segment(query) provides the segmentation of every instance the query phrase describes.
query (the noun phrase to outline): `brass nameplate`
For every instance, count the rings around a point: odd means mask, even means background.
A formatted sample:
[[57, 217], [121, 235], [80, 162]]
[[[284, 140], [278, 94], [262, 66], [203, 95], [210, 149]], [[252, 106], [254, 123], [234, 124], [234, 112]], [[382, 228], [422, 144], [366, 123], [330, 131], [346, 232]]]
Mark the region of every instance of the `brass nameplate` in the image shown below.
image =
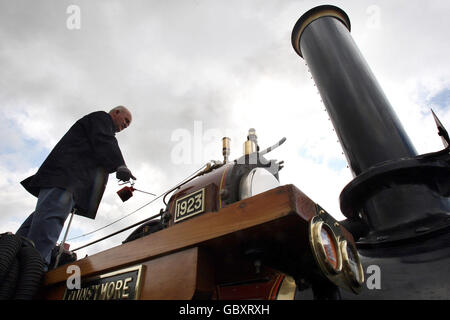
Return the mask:
[[181, 198], [176, 200], [175, 205], [175, 210], [174, 223], [178, 222], [185, 219], [201, 213], [205, 211], [205, 188], [201, 189]]
[[79, 289], [72, 289], [66, 288], [63, 300], [136, 300], [139, 298], [141, 279], [144, 266], [141, 265], [128, 268], [91, 278], [85, 280], [81, 279], [81, 284]]

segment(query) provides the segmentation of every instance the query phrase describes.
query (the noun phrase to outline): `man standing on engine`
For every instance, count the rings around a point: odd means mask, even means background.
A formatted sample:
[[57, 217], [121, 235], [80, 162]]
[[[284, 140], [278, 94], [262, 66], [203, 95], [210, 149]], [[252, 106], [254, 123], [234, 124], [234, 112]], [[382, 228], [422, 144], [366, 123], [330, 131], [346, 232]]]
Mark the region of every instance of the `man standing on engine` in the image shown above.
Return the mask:
[[56, 145], [38, 170], [36, 174], [26, 179], [21, 182], [25, 189], [38, 198], [35, 211], [26, 219], [16, 234], [32, 240], [47, 265], [50, 265], [51, 253], [59, 237], [66, 219], [71, 211], [75, 210], [76, 214], [94, 219], [108, 180], [108, 174], [116, 171], [116, 177], [123, 181], [127, 181], [131, 178], [136, 179], [126, 165], [114, 133], [124, 130], [129, 126], [132, 120], [132, 116], [129, 110], [123, 106], [114, 107], [109, 113], [101, 111], [91, 113], [78, 120], [68, 131]]

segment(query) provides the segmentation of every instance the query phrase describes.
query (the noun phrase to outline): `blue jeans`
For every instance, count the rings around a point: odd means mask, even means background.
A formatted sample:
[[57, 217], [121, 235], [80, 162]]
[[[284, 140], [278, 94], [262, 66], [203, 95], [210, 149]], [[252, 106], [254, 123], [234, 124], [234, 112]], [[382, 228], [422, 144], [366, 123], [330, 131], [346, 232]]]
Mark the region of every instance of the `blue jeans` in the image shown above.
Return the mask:
[[65, 221], [72, 209], [74, 205], [73, 197], [71, 193], [64, 189], [55, 187], [51, 188], [42, 188], [40, 191], [35, 211], [28, 217], [17, 231], [16, 234], [28, 238], [33, 241], [37, 249], [40, 253], [46, 264], [50, 264], [52, 250], [55, 246], [64, 225]]

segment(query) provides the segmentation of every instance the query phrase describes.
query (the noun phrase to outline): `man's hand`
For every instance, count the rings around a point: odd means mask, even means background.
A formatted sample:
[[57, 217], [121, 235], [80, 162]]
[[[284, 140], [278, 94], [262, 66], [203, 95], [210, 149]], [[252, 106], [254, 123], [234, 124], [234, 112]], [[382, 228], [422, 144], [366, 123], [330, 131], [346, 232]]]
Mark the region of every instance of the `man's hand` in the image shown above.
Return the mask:
[[124, 165], [118, 167], [116, 173], [116, 178], [123, 181], [129, 181], [130, 179], [137, 180], [132, 174], [130, 170]]

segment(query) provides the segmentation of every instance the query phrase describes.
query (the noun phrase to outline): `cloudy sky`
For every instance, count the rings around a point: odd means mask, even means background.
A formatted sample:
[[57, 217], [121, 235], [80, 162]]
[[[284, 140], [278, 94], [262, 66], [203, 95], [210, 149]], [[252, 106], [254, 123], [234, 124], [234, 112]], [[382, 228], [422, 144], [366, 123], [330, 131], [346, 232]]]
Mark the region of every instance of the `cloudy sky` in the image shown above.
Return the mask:
[[[93, 111], [110, 109], [119, 104], [127, 105], [133, 113], [133, 125], [116, 136], [128, 165], [137, 178], [136, 188], [160, 195], [212, 159], [221, 160], [221, 137], [231, 136], [231, 158], [240, 157], [248, 128], [255, 127], [261, 148], [265, 148], [286, 136], [287, 142], [267, 157], [284, 161], [286, 166], [280, 173], [281, 184], [294, 184], [338, 219], [343, 219], [339, 209], [338, 197], [342, 189], [352, 178], [333, 128], [304, 62], [291, 48], [290, 35], [295, 22], [307, 10], [325, 2], [293, 0], [281, 0], [89, 1], [46, 1], [0, 0], [0, 159], [0, 232], [15, 231], [35, 207], [36, 199], [21, 187], [20, 181], [34, 173], [56, 143], [76, 120]], [[446, 0], [420, 1], [355, 1], [328, 1], [343, 9], [350, 16], [353, 37], [375, 74], [418, 152], [425, 153], [439, 150], [443, 147], [430, 112], [432, 107], [446, 127], [450, 128], [450, 46], [448, 42], [450, 2]], [[112, 175], [95, 221], [75, 216], [68, 238], [92, 231], [128, 214], [152, 200], [151, 196], [139, 193], [123, 204], [115, 193], [120, 187]], [[74, 248], [125, 227], [159, 212], [165, 206], [158, 201], [98, 233], [68, 242]], [[79, 258], [120, 244], [131, 230], [78, 252]], [[182, 156], [177, 150], [184, 149]]]

